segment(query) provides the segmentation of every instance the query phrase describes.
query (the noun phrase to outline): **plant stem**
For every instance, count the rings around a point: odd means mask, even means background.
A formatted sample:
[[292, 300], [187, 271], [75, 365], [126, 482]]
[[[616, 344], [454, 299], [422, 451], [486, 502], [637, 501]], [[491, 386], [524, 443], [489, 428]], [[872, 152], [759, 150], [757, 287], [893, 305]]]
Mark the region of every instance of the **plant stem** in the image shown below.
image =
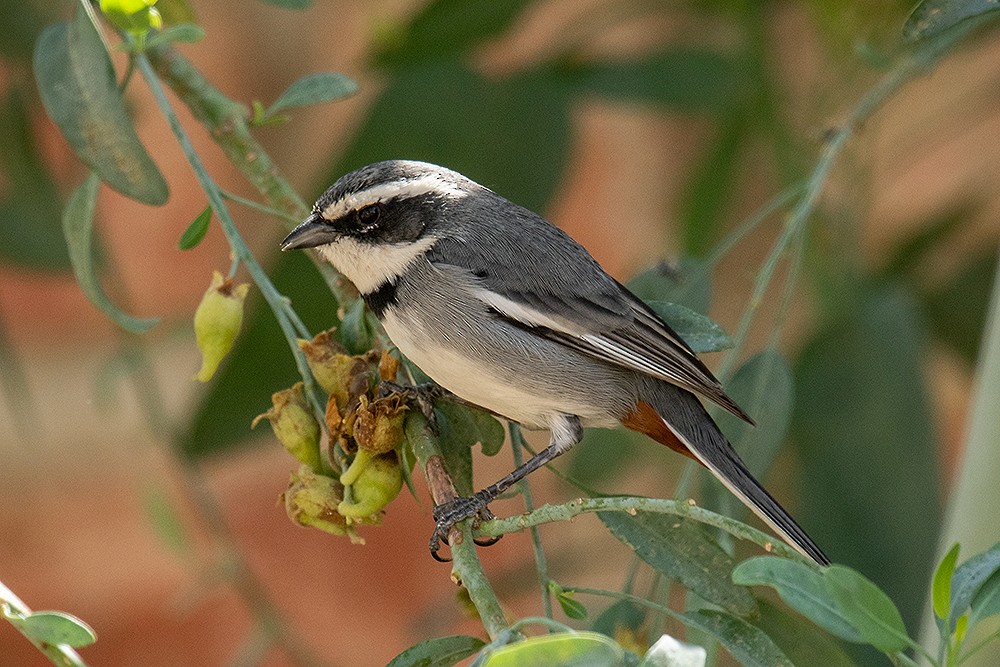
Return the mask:
[[[553, 610], [551, 596], [548, 585], [549, 579], [546, 556], [542, 546], [540, 535], [537, 526], [529, 528], [544, 612], [547, 618], [553, 618]], [[519, 426], [512, 422], [508, 425], [511, 441], [515, 468], [519, 468], [523, 463], [523, 449], [526, 443]], [[521, 492], [524, 499], [525, 510], [529, 513], [534, 510], [533, 499], [527, 476], [520, 483]]]
[[[490, 638], [494, 639], [509, 627], [496, 595], [479, 561], [468, 520], [457, 524], [462, 536], [451, 542], [452, 570], [452, 579], [466, 588], [473, 603]], [[411, 411], [406, 418], [405, 427], [406, 437], [429, 483], [433, 485], [434, 475], [429, 473], [429, 467], [444, 460], [436, 438], [430, 434], [425, 417], [417, 411]], [[432, 485], [431, 491], [435, 502], [440, 501], [436, 496], [436, 490]]]
[[322, 414], [326, 404], [320, 397], [305, 358], [297, 343], [300, 333], [289, 315], [288, 299], [279, 293], [244, 241], [230, 214], [220, 189], [210, 176], [170, 104], [155, 71], [144, 53], [134, 55], [138, 67], [183, 151], [221, 225], [227, 240], [235, 256], [247, 269], [275, 316], [285, 336], [299, 373], [303, 380], [305, 391], [316, 411]]
[[[208, 81], [183, 55], [171, 46], [159, 46], [149, 49], [145, 54], [160, 76], [188, 108], [198, 122], [205, 126], [214, 140], [233, 163], [273, 208], [287, 213], [282, 218], [291, 223], [303, 219], [308, 215], [309, 207], [285, 179], [280, 176], [280, 171], [263, 147], [252, 135], [248, 124], [249, 112], [245, 106], [228, 98]], [[307, 253], [322, 276], [341, 307], [346, 308], [358, 297], [355, 289], [326, 262], [320, 261], [314, 253]]]
[[483, 522], [475, 532], [476, 537], [493, 537], [556, 521], [567, 521], [580, 514], [610, 511], [624, 512], [634, 516], [638, 511], [667, 514], [691, 519], [700, 523], [717, 528], [739, 539], [757, 543], [767, 552], [811, 563], [791, 547], [774, 537], [743, 523], [697, 506], [690, 501], [682, 501], [651, 498], [618, 496], [598, 498], [581, 498], [559, 505], [545, 505], [533, 511], [513, 517]]

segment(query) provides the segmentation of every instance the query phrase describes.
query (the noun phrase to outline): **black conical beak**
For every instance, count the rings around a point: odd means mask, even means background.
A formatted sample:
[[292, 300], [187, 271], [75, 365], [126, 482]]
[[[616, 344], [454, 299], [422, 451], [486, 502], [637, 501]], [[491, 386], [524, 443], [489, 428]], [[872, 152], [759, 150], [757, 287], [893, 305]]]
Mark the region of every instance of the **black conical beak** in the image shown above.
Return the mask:
[[281, 250], [311, 248], [330, 243], [336, 240], [339, 235], [319, 213], [314, 212], [303, 222], [296, 227], [281, 243]]

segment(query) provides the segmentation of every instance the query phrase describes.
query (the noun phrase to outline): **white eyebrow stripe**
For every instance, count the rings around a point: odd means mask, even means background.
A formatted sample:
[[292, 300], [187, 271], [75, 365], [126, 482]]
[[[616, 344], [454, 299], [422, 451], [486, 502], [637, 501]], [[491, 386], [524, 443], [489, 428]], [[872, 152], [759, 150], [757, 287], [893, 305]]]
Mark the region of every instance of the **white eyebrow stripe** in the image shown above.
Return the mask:
[[436, 174], [429, 174], [418, 179], [400, 180], [377, 184], [365, 190], [351, 194], [332, 203], [322, 211], [322, 216], [328, 220], [335, 220], [349, 212], [369, 204], [399, 197], [410, 198], [432, 193], [451, 199], [456, 199], [468, 196], [468, 192]]

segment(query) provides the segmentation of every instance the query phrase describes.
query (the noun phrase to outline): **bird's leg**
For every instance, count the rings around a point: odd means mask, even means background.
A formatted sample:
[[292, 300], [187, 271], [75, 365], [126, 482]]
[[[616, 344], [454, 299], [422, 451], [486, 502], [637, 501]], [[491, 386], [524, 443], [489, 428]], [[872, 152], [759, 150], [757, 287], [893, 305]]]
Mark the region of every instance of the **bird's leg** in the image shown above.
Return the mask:
[[[450, 530], [456, 523], [469, 518], [474, 518], [476, 524], [495, 518], [488, 508], [490, 502], [532, 472], [545, 465], [574, 446], [582, 439], [583, 429], [579, 418], [575, 416], [561, 415], [559, 419], [552, 421], [550, 445], [497, 482], [468, 497], [459, 497], [434, 507], [433, 514], [436, 525], [430, 540], [431, 555], [438, 561], [446, 560], [438, 556], [441, 542], [447, 543]], [[485, 543], [476, 542], [481, 546], [487, 546], [496, 542], [499, 536]]]

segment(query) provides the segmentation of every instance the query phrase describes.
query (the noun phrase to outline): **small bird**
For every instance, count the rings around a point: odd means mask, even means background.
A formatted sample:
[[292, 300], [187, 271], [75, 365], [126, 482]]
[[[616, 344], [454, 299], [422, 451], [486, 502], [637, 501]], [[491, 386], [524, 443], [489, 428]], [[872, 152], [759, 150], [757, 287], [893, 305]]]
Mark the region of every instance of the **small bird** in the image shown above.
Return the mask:
[[438, 384], [463, 400], [532, 429], [549, 429], [550, 445], [498, 482], [477, 493], [436, 507], [432, 554], [457, 521], [489, 515], [487, 504], [521, 479], [581, 441], [584, 427], [615, 427], [621, 424], [699, 462], [795, 549], [822, 566], [831, 562], [796, 522], [753, 477], [699, 400], [711, 401], [751, 424], [752, 420], [724, 391], [716, 378], [685, 343], [653, 310], [608, 274], [583, 247], [550, 222], [452, 170], [418, 161], [391, 160], [372, 164], [341, 177], [317, 201], [310, 216], [282, 241], [282, 250], [312, 248], [352, 282], [398, 349]]

